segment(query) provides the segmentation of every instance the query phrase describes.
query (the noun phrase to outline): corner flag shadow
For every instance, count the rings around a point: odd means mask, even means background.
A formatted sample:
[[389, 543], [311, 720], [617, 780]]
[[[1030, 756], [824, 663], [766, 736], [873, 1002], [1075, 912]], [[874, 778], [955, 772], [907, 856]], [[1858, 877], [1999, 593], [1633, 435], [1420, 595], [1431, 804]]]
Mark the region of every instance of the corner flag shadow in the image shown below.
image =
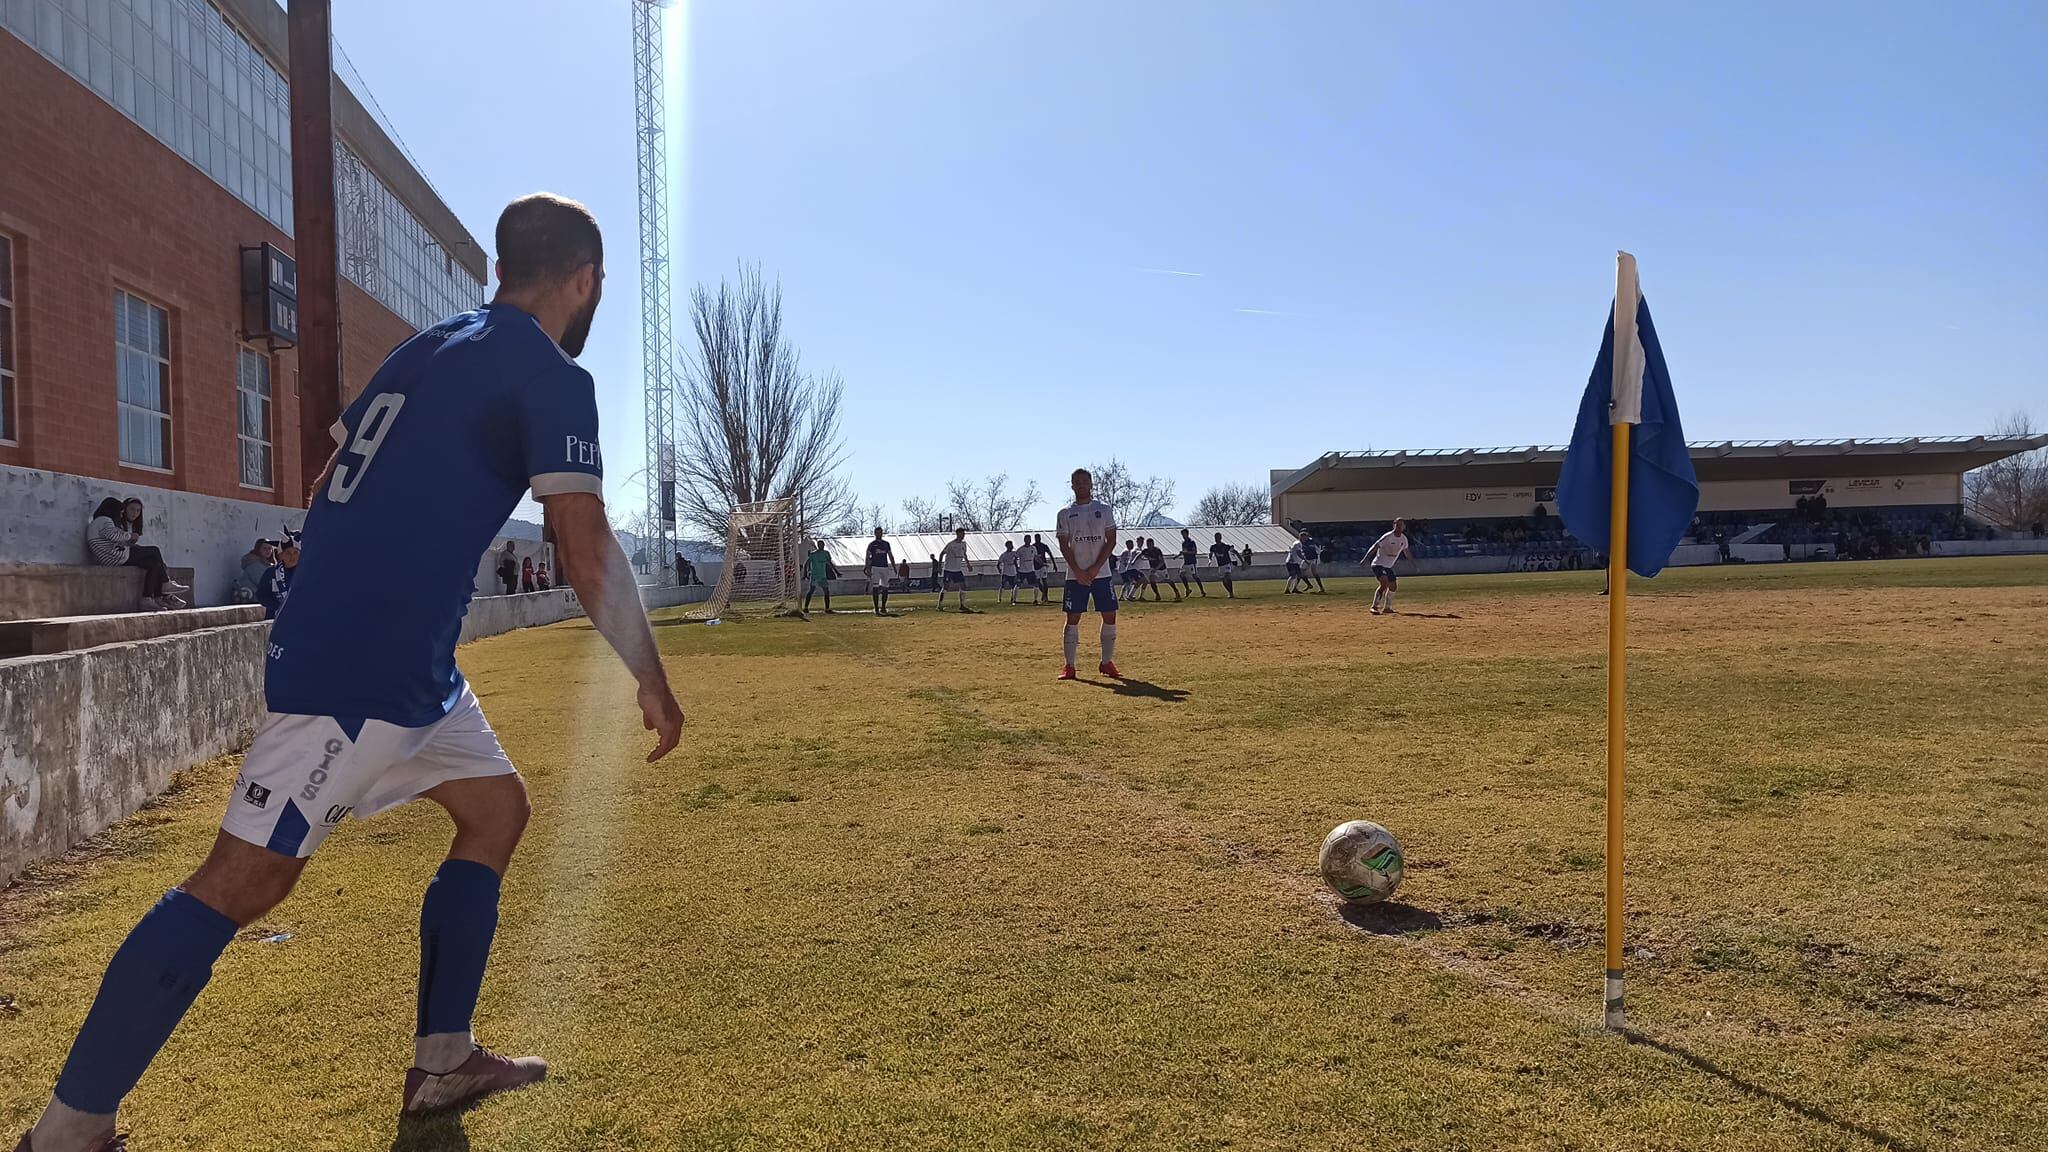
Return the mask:
[[397, 1133], [389, 1152], [469, 1152], [472, 1146], [462, 1125], [462, 1117], [473, 1108], [473, 1104], [459, 1108], [423, 1114], [402, 1114], [398, 1120]]
[[1121, 696], [1156, 699], [1167, 702], [1184, 702], [1190, 694], [1187, 690], [1163, 687], [1146, 681], [1126, 678], [1118, 681], [1087, 679], [1079, 681], [1095, 687], [1109, 689]]
[[1343, 904], [1339, 911], [1340, 917], [1353, 927], [1374, 935], [1401, 936], [1437, 931], [1445, 927], [1441, 917], [1435, 912], [1397, 901], [1368, 904]]
[[1709, 1075], [1742, 1092], [1785, 1108], [1805, 1118], [1831, 1127], [1844, 1134], [1851, 1134], [1891, 1152], [1924, 1152], [1921, 1145], [1837, 1116], [1818, 1106], [1804, 1102], [1772, 1088], [1755, 1082], [1673, 1042], [1661, 1040], [1627, 1027], [1621, 1034], [1627, 1043], [1649, 1047], [1679, 1060], [1693, 1068]]

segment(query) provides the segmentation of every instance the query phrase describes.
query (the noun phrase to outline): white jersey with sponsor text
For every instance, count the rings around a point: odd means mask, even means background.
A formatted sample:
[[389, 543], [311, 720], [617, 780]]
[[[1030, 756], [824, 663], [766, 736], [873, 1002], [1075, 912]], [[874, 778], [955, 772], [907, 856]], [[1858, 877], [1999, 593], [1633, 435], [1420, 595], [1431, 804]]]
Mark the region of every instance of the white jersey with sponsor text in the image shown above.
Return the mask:
[[[1111, 535], [1116, 527], [1111, 508], [1099, 500], [1091, 500], [1087, 503], [1068, 506], [1059, 512], [1056, 524], [1056, 536], [1067, 543], [1077, 567], [1083, 570], [1100, 566], [1106, 571], [1106, 553]], [[1106, 572], [1097, 572], [1098, 577]]]

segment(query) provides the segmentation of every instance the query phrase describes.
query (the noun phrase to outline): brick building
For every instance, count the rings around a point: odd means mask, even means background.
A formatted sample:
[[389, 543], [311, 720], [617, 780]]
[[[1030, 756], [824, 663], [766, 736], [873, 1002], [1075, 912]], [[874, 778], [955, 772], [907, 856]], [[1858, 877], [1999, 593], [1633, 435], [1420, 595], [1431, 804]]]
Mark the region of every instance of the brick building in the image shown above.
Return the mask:
[[[243, 250], [266, 244], [290, 254], [292, 217], [285, 17], [276, 0], [3, 0], [0, 8], [0, 213], [0, 467], [93, 480], [110, 494], [148, 489], [293, 509], [302, 507], [295, 352], [245, 325]], [[486, 255], [354, 92], [338, 79], [334, 91], [341, 263], [344, 402], [361, 390], [385, 353], [417, 329], [483, 299]]]

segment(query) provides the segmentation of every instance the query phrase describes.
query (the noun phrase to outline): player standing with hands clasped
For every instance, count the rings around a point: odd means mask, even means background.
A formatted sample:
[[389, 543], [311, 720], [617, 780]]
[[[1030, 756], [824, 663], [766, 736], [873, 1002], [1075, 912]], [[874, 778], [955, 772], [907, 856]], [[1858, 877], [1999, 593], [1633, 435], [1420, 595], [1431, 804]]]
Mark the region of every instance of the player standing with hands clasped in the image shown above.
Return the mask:
[[875, 616], [886, 616], [894, 560], [892, 547], [885, 537], [885, 530], [878, 526], [875, 530], [874, 538], [867, 547], [865, 559], [865, 570], [869, 579], [872, 604]]
[[1372, 614], [1393, 614], [1397, 579], [1394, 569], [1396, 562], [1404, 555], [1414, 559], [1405, 530], [1405, 519], [1396, 519], [1390, 530], [1379, 538], [1368, 552], [1365, 561], [1378, 581], [1379, 587], [1375, 593], [1371, 610]]
[[1094, 499], [1092, 474], [1085, 469], [1077, 469], [1070, 478], [1076, 502], [1057, 514], [1056, 541], [1069, 569], [1062, 597], [1066, 620], [1063, 636], [1065, 662], [1058, 679], [1074, 680], [1080, 621], [1091, 601], [1102, 618], [1100, 674], [1121, 679], [1113, 660], [1116, 637], [1117, 599], [1113, 581], [1105, 572], [1116, 541], [1116, 527], [1111, 508]]
[[[470, 1029], [499, 916], [500, 884], [528, 820], [527, 792], [454, 660], [479, 558], [528, 489], [542, 504], [564, 575], [597, 629], [633, 674], [645, 727], [658, 733], [650, 763], [676, 747], [685, 720], [665, 676], [628, 561], [606, 519], [593, 377], [572, 359], [583, 350], [604, 280], [601, 232], [586, 207], [541, 193], [512, 202], [496, 224], [499, 290], [492, 301], [421, 332], [394, 350], [332, 428], [339, 448], [312, 489], [303, 557], [267, 642], [266, 714], [245, 757], [211, 851], [197, 871], [155, 903], [113, 955], [44, 1112], [17, 1152], [119, 1152], [115, 1113], [199, 995], [233, 937], [288, 896], [311, 855], [337, 825], [425, 797], [452, 817], [454, 840], [423, 896], [414, 1065], [403, 1079], [405, 1113], [451, 1108], [544, 1078], [548, 1065], [534, 1056], [508, 1060], [477, 1045]], [[358, 576], [361, 557], [407, 556], [407, 578], [364, 583]], [[259, 1141], [264, 1119], [255, 1107], [243, 1140]]]

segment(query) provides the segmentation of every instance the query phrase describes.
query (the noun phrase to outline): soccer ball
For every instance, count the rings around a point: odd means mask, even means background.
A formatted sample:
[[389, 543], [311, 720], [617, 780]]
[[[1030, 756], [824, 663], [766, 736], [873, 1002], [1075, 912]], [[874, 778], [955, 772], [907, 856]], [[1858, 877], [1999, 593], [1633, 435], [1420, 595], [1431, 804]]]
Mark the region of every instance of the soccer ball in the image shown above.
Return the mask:
[[1404, 876], [1404, 856], [1399, 842], [1387, 829], [1371, 821], [1355, 820], [1339, 825], [1326, 836], [1320, 851], [1320, 870], [1327, 884], [1346, 901], [1359, 904], [1375, 903], [1392, 895]]

